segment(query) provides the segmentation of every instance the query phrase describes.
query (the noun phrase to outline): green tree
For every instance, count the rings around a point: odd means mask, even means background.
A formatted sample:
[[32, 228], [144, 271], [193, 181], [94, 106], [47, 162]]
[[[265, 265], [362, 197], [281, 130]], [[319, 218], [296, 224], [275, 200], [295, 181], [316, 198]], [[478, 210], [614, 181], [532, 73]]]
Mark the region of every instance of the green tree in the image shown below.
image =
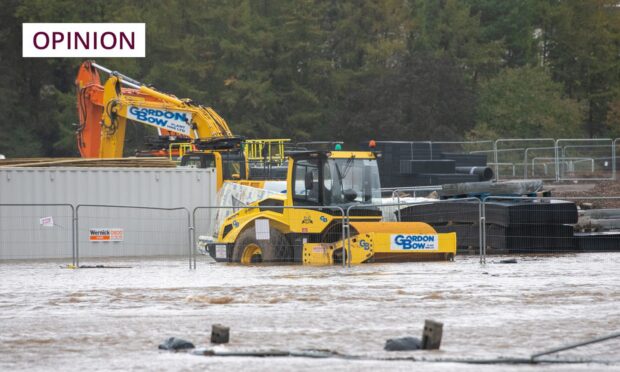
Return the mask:
[[465, 1], [451, 0], [440, 1], [426, 0], [412, 0], [412, 16], [415, 26], [410, 43], [410, 49], [412, 53], [422, 52], [426, 53], [430, 52], [438, 56], [446, 56], [458, 62], [464, 74], [475, 81], [480, 77], [488, 76], [496, 73], [502, 62], [503, 45], [501, 40], [490, 40], [484, 37], [483, 30], [480, 23], [480, 15], [473, 12], [471, 7]]
[[[79, 3], [69, 0], [6, 0], [0, 11], [0, 152], [12, 156], [77, 155], [72, 123], [77, 122], [73, 81], [81, 59], [25, 59], [21, 57], [21, 22], [145, 22], [147, 26], [147, 57], [140, 59], [102, 59], [98, 62], [166, 92], [212, 107], [228, 121], [233, 133], [250, 137], [289, 137], [295, 139], [345, 139], [355, 142], [371, 137], [389, 139], [461, 138], [468, 130], [471, 136], [550, 133], [562, 121], [577, 136], [580, 119], [590, 135], [612, 134], [619, 124], [620, 70], [620, 13], [615, 0], [518, 1], [466, 0], [350, 0], [346, 1], [224, 0], [96, 0]], [[126, 139], [128, 151], [141, 147], [144, 135], [154, 131], [141, 125], [129, 126]], [[585, 116], [577, 110], [575, 101], [583, 102]], [[559, 107], [566, 107], [565, 121]], [[561, 97], [562, 88], [571, 100]], [[545, 66], [545, 71], [530, 66]]]
[[570, 97], [586, 103], [586, 115], [585, 120], [588, 136], [605, 135], [607, 111], [614, 92], [620, 84], [620, 14], [617, 0], [593, 0], [587, 1], [569, 0], [560, 2], [550, 2], [544, 17], [544, 52], [545, 62], [550, 68], [555, 80], [563, 82]]
[[540, 0], [523, 0], [507, 1], [485, 0], [466, 0], [471, 7], [472, 14], [478, 14], [480, 21], [480, 40], [488, 43], [501, 42], [503, 46], [503, 52], [501, 56], [502, 65], [510, 67], [517, 67], [537, 64], [539, 55], [539, 41], [536, 36], [536, 31], [540, 27], [542, 6]]
[[524, 67], [504, 70], [497, 76], [484, 82], [480, 86], [475, 128], [469, 132], [469, 137], [477, 139], [512, 138], [533, 138], [548, 137], [555, 138], [561, 135], [568, 138], [581, 136], [583, 132], [581, 126], [583, 114], [581, 105], [574, 100], [563, 97], [563, 85], [553, 81], [547, 71], [541, 68]]
[[438, 140], [459, 139], [465, 131], [473, 127], [474, 117], [475, 98], [472, 90], [454, 61], [446, 57], [441, 58], [422, 55], [415, 55], [404, 61], [401, 67], [390, 72], [365, 79], [359, 90], [351, 94], [346, 102], [339, 121], [340, 127], [337, 133], [354, 145], [369, 138], [388, 140], [400, 139], [415, 140]]

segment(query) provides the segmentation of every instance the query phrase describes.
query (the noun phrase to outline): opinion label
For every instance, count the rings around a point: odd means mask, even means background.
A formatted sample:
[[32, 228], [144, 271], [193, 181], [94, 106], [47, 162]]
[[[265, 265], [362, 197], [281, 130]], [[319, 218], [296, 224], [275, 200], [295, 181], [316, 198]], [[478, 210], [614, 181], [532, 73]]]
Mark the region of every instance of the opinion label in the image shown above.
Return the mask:
[[43, 58], [58, 57], [132, 57], [145, 57], [146, 46], [145, 23], [22, 23], [22, 56]]

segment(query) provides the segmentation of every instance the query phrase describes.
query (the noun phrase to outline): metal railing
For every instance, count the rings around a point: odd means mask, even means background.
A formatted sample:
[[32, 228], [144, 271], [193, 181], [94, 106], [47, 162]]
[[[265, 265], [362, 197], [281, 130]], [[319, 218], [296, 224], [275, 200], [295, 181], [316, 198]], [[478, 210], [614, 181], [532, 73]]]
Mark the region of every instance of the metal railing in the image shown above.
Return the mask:
[[[154, 224], [149, 227], [144, 226], [149, 222], [147, 216], [139, 216], [131, 217], [127, 215], [127, 211], [151, 212], [156, 211], [170, 212], [175, 211], [184, 211], [186, 215], [186, 223], [184, 228], [187, 228], [187, 243], [189, 266], [190, 270], [192, 267], [192, 259], [194, 252], [192, 238], [193, 227], [191, 222], [190, 213], [188, 209], [184, 207], [168, 208], [152, 207], [143, 207], [119, 205], [80, 204], [75, 207], [75, 259], [75, 265], [79, 267], [80, 263], [80, 209], [87, 208], [101, 208], [109, 210], [114, 209], [123, 210], [123, 215], [115, 216], [105, 216], [99, 215], [89, 217], [97, 221], [95, 224], [102, 220], [113, 221], [106, 224], [119, 224], [124, 226], [129, 232], [133, 234], [132, 239], [127, 245], [131, 245], [132, 250], [126, 249], [122, 254], [133, 255], [153, 255], [153, 245], [162, 244], [166, 252], [175, 251], [174, 246], [172, 249], [167, 246], [169, 244], [175, 245], [179, 244], [175, 237], [170, 237], [168, 233], [174, 233], [176, 229], [165, 230], [165, 226], [170, 226], [170, 217], [154, 219], [149, 220], [155, 220]], [[138, 245], [144, 249], [137, 249]], [[92, 231], [89, 236], [92, 238]], [[105, 227], [110, 228], [113, 226], [106, 226]]]
[[[493, 150], [473, 151], [469, 153], [483, 153], [492, 154], [494, 161], [487, 163], [495, 168], [495, 180], [523, 178], [527, 179], [531, 177], [557, 181], [574, 180], [616, 180], [616, 155], [619, 138], [571, 139], [531, 138], [529, 139], [499, 139], [495, 141]], [[537, 163], [544, 167], [544, 173], [542, 177], [535, 172]], [[548, 176], [549, 165], [553, 165], [554, 171], [553, 177]], [[502, 173], [502, 166], [513, 170], [508, 174]], [[577, 169], [580, 163], [587, 163], [589, 168]], [[522, 166], [522, 177], [518, 175]], [[515, 143], [520, 147], [512, 147]], [[545, 144], [552, 144], [552, 147]]]
[[244, 151], [247, 161], [264, 162], [282, 164], [286, 159], [284, 148], [285, 148], [285, 144], [290, 142], [290, 139], [253, 139], [244, 141]]
[[[539, 138], [501, 138], [496, 140], [468, 141], [378, 141], [377, 143], [411, 144], [413, 150], [414, 145], [428, 146], [429, 160], [437, 158], [435, 153], [439, 148], [443, 152], [459, 152], [465, 154], [488, 154], [487, 165], [494, 169], [494, 177], [495, 181], [507, 179], [526, 179], [533, 178], [558, 181], [571, 180], [616, 180], [617, 164], [616, 156], [620, 138], [569, 139]], [[539, 164], [543, 166], [544, 174], [536, 174], [536, 167]], [[588, 168], [578, 169], [580, 162], [588, 164]], [[549, 171], [549, 167], [553, 167], [553, 176]]]
[[[342, 242], [342, 252], [331, 258], [345, 266], [351, 266], [352, 221], [374, 210], [369, 216], [378, 217], [376, 210], [381, 210], [380, 221], [423, 222], [429, 224], [439, 233], [456, 232], [459, 253], [479, 254], [480, 263], [486, 263], [487, 249], [496, 254], [533, 253], [549, 253], [620, 250], [620, 197], [564, 197], [560, 200], [552, 197], [523, 197], [489, 196], [482, 200], [473, 197], [458, 199], [436, 200], [401, 197], [399, 189], [394, 189], [392, 202], [384, 200], [382, 204], [354, 204], [345, 209], [338, 206], [327, 207], [323, 206], [199, 206], [190, 211], [186, 208], [161, 208], [118, 205], [68, 204], [0, 204], [0, 259], [71, 258], [73, 266], [79, 267], [86, 252], [92, 257], [150, 256], [159, 249], [171, 245], [186, 251], [190, 269], [196, 269], [196, 249], [199, 236], [205, 234], [217, 239], [221, 223], [216, 221], [216, 212], [259, 208], [281, 213], [289, 209], [289, 217], [299, 219], [300, 223], [309, 216], [304, 210], [329, 210], [337, 223], [331, 232], [330, 242]], [[97, 251], [94, 241], [87, 249], [82, 242], [90, 240], [85, 235], [84, 225], [90, 229], [120, 227], [124, 229], [126, 241], [123, 252], [114, 251], [114, 244], [99, 243], [102, 250]], [[290, 251], [300, 248], [300, 241], [293, 242], [288, 235], [285, 247]], [[300, 255], [298, 251], [294, 262], [300, 262]], [[94, 213], [83, 212], [88, 208], [94, 208]], [[165, 251], [179, 254], [179, 250]], [[209, 213], [205, 216], [199, 216], [204, 211]], [[21, 256], [13, 255], [18, 249]], [[102, 251], [106, 252], [101, 256], [95, 255]], [[59, 257], [50, 257], [51, 252]]]
[[[604, 138], [602, 139], [559, 139], [555, 141], [556, 163], [556, 180], [603, 180], [614, 179], [615, 173], [615, 161], [612, 160], [615, 156], [615, 143], [613, 139]], [[577, 156], [572, 156], [579, 158], [586, 158], [592, 163], [591, 175], [594, 177], [583, 177], [566, 175], [562, 170], [565, 169], [560, 167], [560, 163], [565, 163], [567, 149], [609, 149], [609, 158], [612, 162], [612, 169], [610, 177], [597, 177], [594, 165], [595, 164], [594, 159], [601, 156], [583, 156], [583, 152]], [[574, 143], [591, 143], [591, 145], [570, 145]], [[597, 145], [602, 142], [609, 143], [604, 145]]]
[[76, 265], [76, 259], [77, 255], [74, 228], [74, 224], [76, 220], [75, 209], [72, 204], [39, 204], [9, 203], [0, 205], [0, 259], [31, 259], [45, 258], [62, 259], [71, 257], [73, 265]]
[[551, 253], [617, 251], [620, 247], [620, 197], [564, 197], [560, 198], [548, 197], [525, 197], [492, 196], [484, 198], [482, 206], [484, 221], [482, 236], [484, 250], [482, 254], [486, 256], [486, 250], [491, 249], [494, 254]]
[[[500, 162], [499, 153], [502, 151], [506, 152], [513, 151], [527, 151], [528, 148], [533, 148], [529, 146], [525, 148], [513, 149], [499, 149], [500, 144], [527, 143], [538, 142], [547, 143], [549, 142], [554, 143], [554, 138], [531, 138], [529, 139], [497, 139], [494, 143], [493, 150], [495, 170], [495, 179], [500, 180], [499, 164]], [[526, 157], [523, 164], [525, 169], [527, 163], [527, 159]], [[528, 171], [524, 170], [524, 174], [527, 179], [527, 172]], [[516, 171], [513, 166], [513, 174], [516, 175]], [[542, 147], [548, 147], [547, 145]]]

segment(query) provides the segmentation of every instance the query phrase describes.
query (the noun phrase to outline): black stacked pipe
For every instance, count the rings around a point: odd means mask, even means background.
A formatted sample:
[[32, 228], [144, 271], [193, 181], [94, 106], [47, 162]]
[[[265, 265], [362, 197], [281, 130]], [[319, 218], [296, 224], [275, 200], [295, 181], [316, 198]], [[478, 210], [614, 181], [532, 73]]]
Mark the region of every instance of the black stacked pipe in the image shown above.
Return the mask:
[[[487, 157], [483, 154], [473, 154], [443, 153], [441, 145], [428, 142], [413, 142], [377, 141], [374, 150], [381, 152], [382, 156], [378, 160], [381, 181], [382, 187], [397, 187], [426, 186], [470, 182], [487, 181], [493, 179], [493, 170], [487, 166]], [[364, 144], [362, 148], [367, 148], [368, 144]]]

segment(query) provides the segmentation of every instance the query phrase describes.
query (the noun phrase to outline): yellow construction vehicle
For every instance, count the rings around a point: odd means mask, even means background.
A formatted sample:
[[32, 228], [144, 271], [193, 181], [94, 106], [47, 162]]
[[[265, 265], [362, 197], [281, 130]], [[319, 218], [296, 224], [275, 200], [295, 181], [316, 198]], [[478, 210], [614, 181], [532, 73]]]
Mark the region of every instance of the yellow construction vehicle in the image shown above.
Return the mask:
[[[126, 124], [128, 120], [157, 128], [158, 134], [149, 150], [139, 152], [138, 156], [155, 156], [175, 158], [181, 158], [181, 166], [206, 168], [211, 167], [216, 169], [218, 190], [227, 179], [232, 181], [247, 180], [250, 176], [249, 162], [243, 147], [243, 139], [233, 135], [225, 120], [211, 108], [196, 103], [189, 99], [179, 99], [173, 95], [161, 92], [122, 74], [102, 66], [92, 61], [86, 61], [81, 65], [76, 80], [79, 123], [76, 133], [78, 147], [82, 157], [93, 158], [119, 158], [123, 157]], [[267, 148], [267, 160], [271, 161], [272, 155], [278, 154], [278, 160], [283, 150], [283, 143], [289, 140], [252, 140], [249, 147], [256, 152]], [[109, 76], [102, 86], [99, 71], [106, 72]], [[279, 150], [272, 154], [272, 148]], [[260, 152], [251, 155], [259, 156]]]
[[[206, 244], [206, 250], [216, 261], [248, 264], [256, 262], [294, 262], [312, 265], [322, 265], [346, 262], [353, 263], [434, 260], [451, 260], [456, 253], [456, 233], [437, 233], [429, 224], [414, 222], [382, 222], [382, 211], [377, 205], [380, 201], [380, 185], [376, 157], [373, 152], [328, 151], [306, 151], [289, 155], [286, 194], [274, 194], [253, 203], [227, 217], [219, 227], [216, 240]], [[346, 229], [350, 230], [348, 234], [343, 233]], [[344, 217], [348, 210], [349, 218]]]
[[[145, 85], [116, 71], [112, 71], [92, 61], [86, 61], [81, 65], [76, 81], [80, 124], [77, 131], [78, 147], [83, 157], [116, 158], [122, 157], [127, 119], [157, 128], [160, 137], [164, 137], [169, 141], [190, 142], [201, 149], [239, 149], [240, 138], [233, 135], [224, 119], [211, 108], [196, 103], [189, 99], [179, 99], [173, 95], [164, 93]], [[105, 72], [110, 75], [102, 86], [98, 71]], [[167, 151], [167, 146], [162, 150]]]

